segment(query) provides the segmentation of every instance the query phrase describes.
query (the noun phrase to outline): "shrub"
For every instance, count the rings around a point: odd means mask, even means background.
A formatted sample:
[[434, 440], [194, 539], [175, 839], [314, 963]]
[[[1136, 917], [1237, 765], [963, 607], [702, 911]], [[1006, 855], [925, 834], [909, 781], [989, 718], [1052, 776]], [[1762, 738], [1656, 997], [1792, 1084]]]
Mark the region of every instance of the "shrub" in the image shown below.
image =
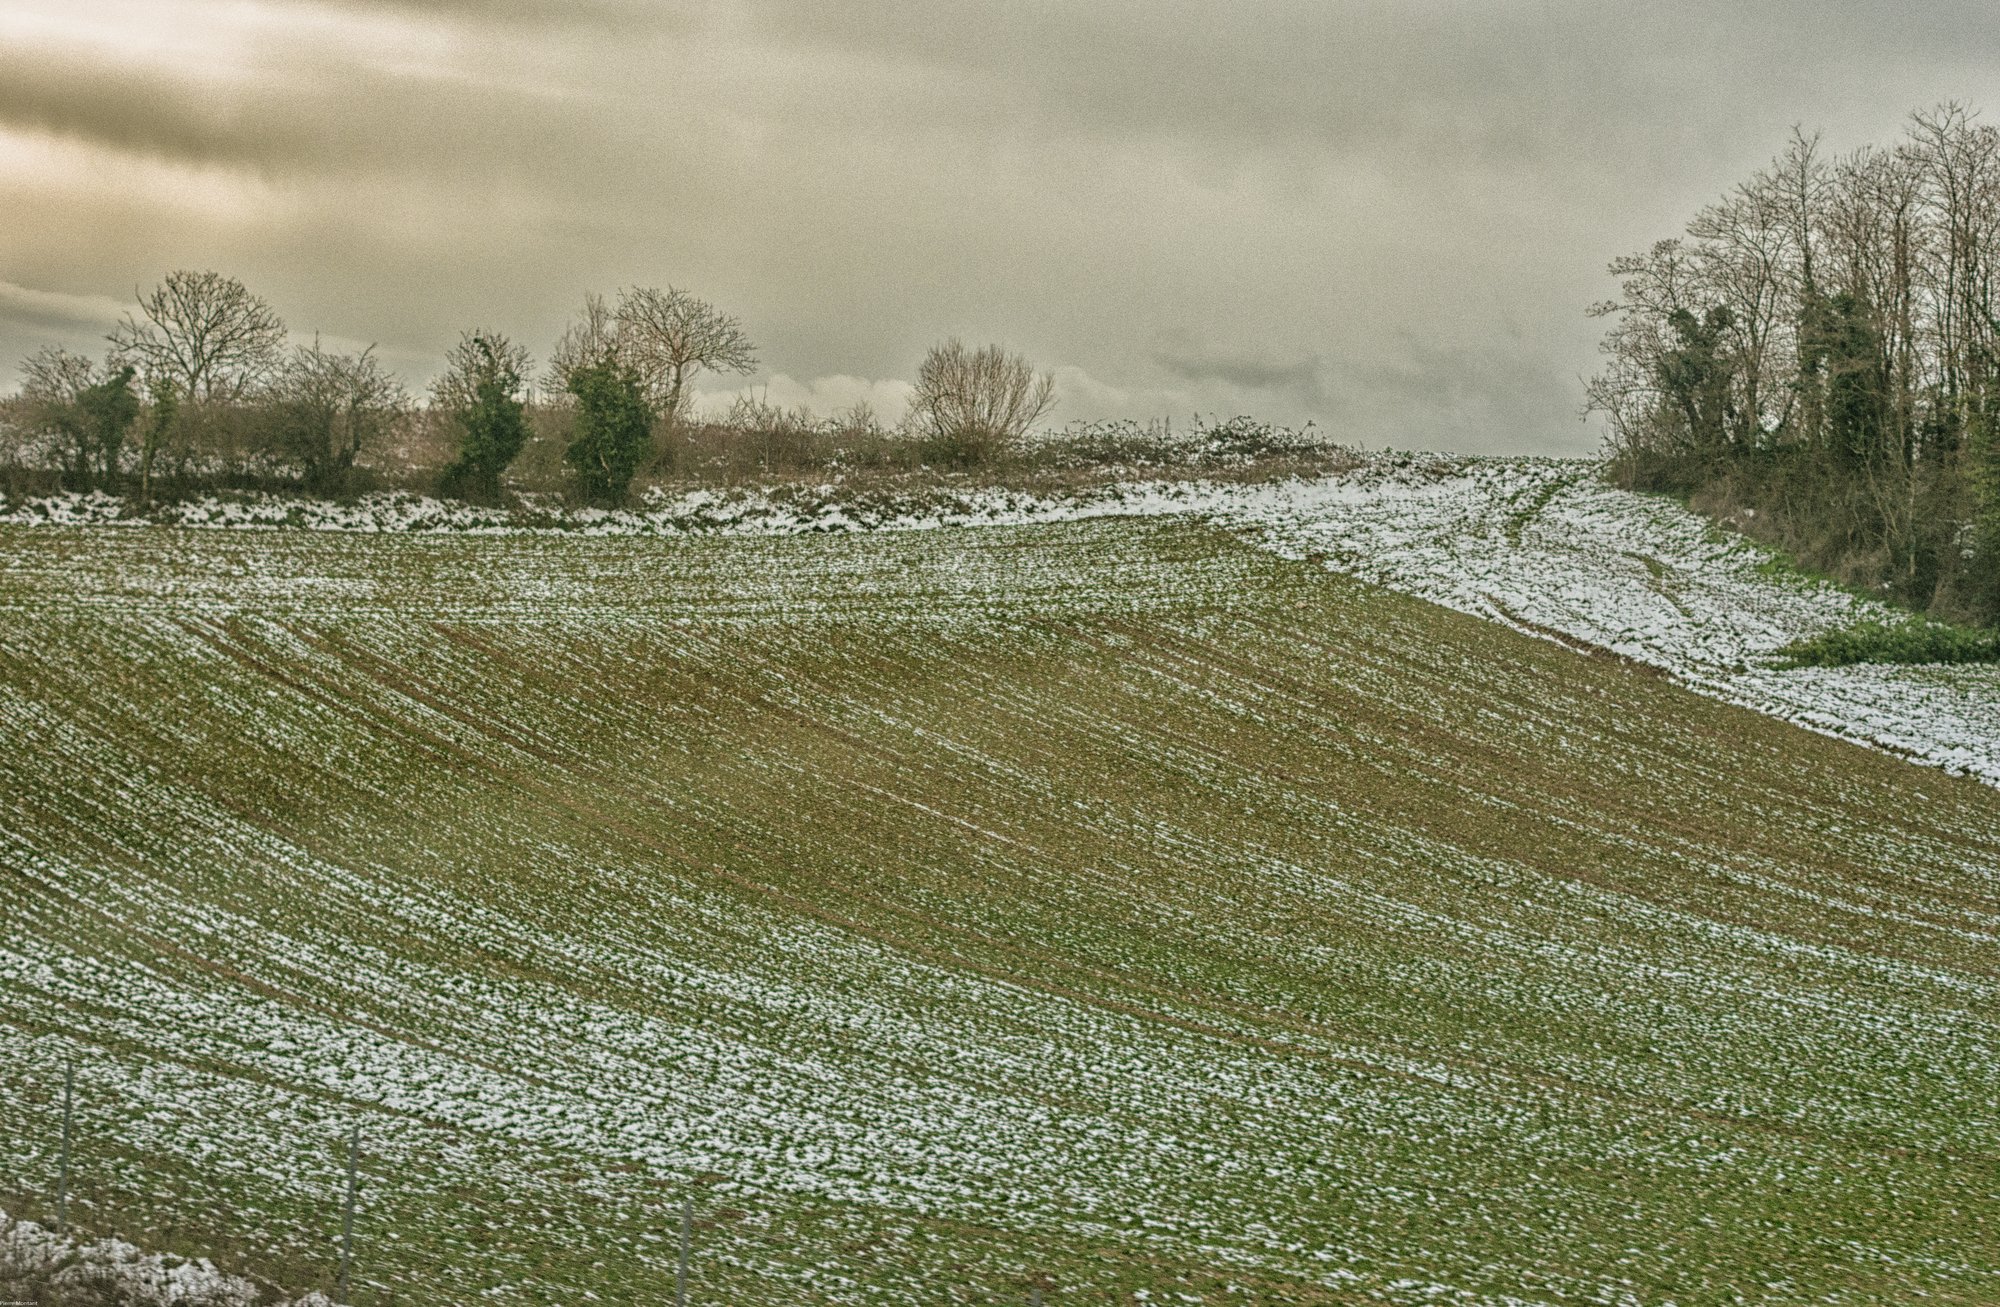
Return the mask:
[[623, 501], [632, 478], [650, 450], [653, 415], [639, 377], [614, 359], [608, 358], [571, 370], [567, 383], [568, 392], [575, 397], [574, 434], [565, 452], [565, 460], [576, 473], [585, 498], [593, 502], [616, 504]]
[[268, 440], [276, 453], [292, 461], [301, 471], [306, 488], [321, 495], [345, 492], [355, 459], [364, 447], [385, 435], [401, 415], [405, 402], [400, 382], [380, 368], [370, 349], [353, 356], [327, 352], [316, 342], [296, 348], [280, 370], [268, 396]]
[[920, 367], [911, 413], [920, 428], [925, 461], [954, 466], [969, 466], [989, 463], [1020, 439], [1053, 403], [1053, 376], [1036, 373], [1026, 359], [994, 345], [971, 351], [955, 337], [929, 351]]
[[2000, 662], [2000, 630], [1980, 630], [1927, 621], [1888, 623], [1871, 621], [1792, 644], [1779, 652], [1787, 667], [1835, 667], [1866, 663], [1913, 664]]

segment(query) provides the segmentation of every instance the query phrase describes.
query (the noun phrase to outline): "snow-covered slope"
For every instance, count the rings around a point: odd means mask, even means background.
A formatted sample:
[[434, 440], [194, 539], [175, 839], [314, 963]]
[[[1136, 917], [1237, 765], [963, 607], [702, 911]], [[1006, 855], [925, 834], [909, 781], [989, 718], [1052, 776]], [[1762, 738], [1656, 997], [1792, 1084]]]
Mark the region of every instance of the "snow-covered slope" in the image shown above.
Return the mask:
[[1344, 479], [1244, 491], [1216, 509], [1218, 517], [1289, 555], [1322, 558], [1328, 565], [1401, 591], [1542, 635], [1595, 646], [1664, 670], [1697, 690], [1817, 729], [2000, 785], [2000, 667], [1990, 665], [1779, 668], [1775, 652], [1794, 641], [1868, 619], [1894, 619], [1888, 608], [1774, 565], [1767, 553], [1671, 502], [1609, 488], [1581, 461], [1509, 459], [1380, 463]]
[[[1430, 464], [1329, 485], [1155, 494], [1177, 517], [974, 530], [664, 539], [277, 530], [0, 529], [0, 1203], [39, 1219], [55, 1207], [67, 1064], [77, 1068], [69, 1212], [77, 1227], [302, 1290], [332, 1282], [353, 1129], [359, 1128], [358, 1305], [671, 1302], [682, 1203], [693, 1205], [693, 1302], [762, 1305], [975, 1301], [1280, 1303], [1992, 1303], [2000, 1299], [1992, 1157], [2000, 1154], [2000, 792], [1825, 740], [1458, 612], [1282, 560], [1246, 538], [1479, 605], [1508, 586], [1561, 593], [1588, 547], [1535, 543], [1535, 520], [1568, 511], [1557, 479]], [[1624, 592], [1583, 576], [1584, 617]]]
[[[1341, 477], [1260, 485], [1173, 482], [1103, 483], [1058, 499], [988, 488], [859, 497], [838, 484], [653, 496], [632, 512], [573, 509], [551, 500], [515, 514], [403, 494], [373, 495], [347, 505], [276, 498], [198, 501], [165, 510], [175, 525], [222, 528], [294, 527], [330, 531], [566, 532], [591, 535], [781, 534], [1009, 525], [1108, 516], [1203, 515], [1287, 556], [1309, 558], [1384, 586], [1551, 638], [1604, 649], [1661, 669], [1704, 693], [1947, 770], [2000, 785], [2000, 666], [1779, 668], [1774, 653], [1794, 641], [1870, 618], [1893, 618], [1887, 608], [1773, 565], [1768, 554], [1669, 501], [1611, 489], [1585, 460], [1384, 455]], [[136, 522], [115, 497], [71, 495], [0, 507], [0, 524], [92, 525]]]

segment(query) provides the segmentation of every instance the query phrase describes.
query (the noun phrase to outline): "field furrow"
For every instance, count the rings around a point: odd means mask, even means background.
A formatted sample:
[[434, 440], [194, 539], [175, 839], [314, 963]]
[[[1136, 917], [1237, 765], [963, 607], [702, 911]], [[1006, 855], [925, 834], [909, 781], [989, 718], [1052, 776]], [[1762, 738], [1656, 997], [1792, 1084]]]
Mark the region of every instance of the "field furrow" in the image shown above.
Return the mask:
[[[1141, 1290], [1204, 1302], [1986, 1303], [2000, 1287], [2000, 791], [1695, 694], [1665, 677], [1363, 583], [1188, 518], [1104, 518], [976, 529], [727, 538], [3, 527], [0, 545], [0, 1205], [39, 1215], [53, 1195], [61, 1065], [78, 1061], [77, 1221], [310, 1288], [329, 1277], [346, 1128], [365, 1132], [360, 1303], [663, 1301], [682, 1195], [693, 1194], [701, 1302], [1018, 1300], [1031, 1283], [1078, 1303]], [[1559, 477], [1520, 490], [1511, 548], [1589, 510], [1591, 488]], [[1654, 595], [1699, 616], [1699, 586]]]

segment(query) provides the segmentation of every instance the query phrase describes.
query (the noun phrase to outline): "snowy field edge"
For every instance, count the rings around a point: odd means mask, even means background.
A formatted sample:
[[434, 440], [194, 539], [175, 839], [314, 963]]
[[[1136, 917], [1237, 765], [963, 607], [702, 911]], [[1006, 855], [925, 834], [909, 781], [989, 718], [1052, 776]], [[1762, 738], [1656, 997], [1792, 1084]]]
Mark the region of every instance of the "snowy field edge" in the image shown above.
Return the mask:
[[1197, 481], [1135, 481], [1098, 485], [1056, 498], [990, 487], [862, 497], [835, 483], [652, 495], [632, 510], [583, 509], [534, 498], [518, 510], [491, 509], [403, 493], [370, 495], [348, 504], [264, 496], [192, 501], [143, 516], [115, 496], [60, 495], [0, 505], [0, 526], [176, 525], [189, 528], [649, 536], [760, 535], [1025, 525], [1101, 517], [1192, 516], [1210, 520], [1261, 546], [1532, 634], [1584, 644], [1663, 670], [1698, 692], [1917, 762], [2000, 786], [2000, 668], [1981, 666], [1778, 667], [1774, 655], [1793, 642], [1866, 620], [1895, 620], [1894, 609], [1770, 565], [1772, 555], [1673, 502], [1608, 487], [1590, 460], [1381, 454], [1353, 471], [1325, 478], [1255, 484]]

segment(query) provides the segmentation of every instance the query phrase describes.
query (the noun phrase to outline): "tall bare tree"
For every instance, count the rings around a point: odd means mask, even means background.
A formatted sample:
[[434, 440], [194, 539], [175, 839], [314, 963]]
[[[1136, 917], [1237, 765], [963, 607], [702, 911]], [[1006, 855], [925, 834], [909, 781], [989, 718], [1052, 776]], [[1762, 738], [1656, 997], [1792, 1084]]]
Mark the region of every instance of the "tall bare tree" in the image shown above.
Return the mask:
[[671, 419], [681, 418], [687, 397], [686, 382], [698, 371], [749, 373], [755, 368], [756, 351], [738, 319], [687, 292], [671, 286], [664, 289], [637, 286], [622, 293], [615, 317], [627, 362], [648, 385], [649, 397], [659, 413]]
[[1736, 448], [1753, 448], [1789, 421], [1798, 390], [1791, 384], [1798, 365], [1793, 290], [1812, 268], [1811, 237], [1801, 229], [1801, 206], [1809, 206], [1816, 195], [1816, 141], [1795, 134], [1794, 145], [1773, 169], [1760, 172], [1720, 201], [1703, 209], [1689, 225], [1707, 307], [1727, 306], [1731, 320], [1724, 351], [1733, 370], [1730, 442]]
[[151, 385], [171, 385], [182, 398], [198, 402], [240, 400], [275, 373], [283, 357], [286, 327], [272, 308], [237, 280], [211, 271], [176, 270], [140, 299], [137, 312], [129, 312], [109, 336], [116, 359], [132, 362]]

